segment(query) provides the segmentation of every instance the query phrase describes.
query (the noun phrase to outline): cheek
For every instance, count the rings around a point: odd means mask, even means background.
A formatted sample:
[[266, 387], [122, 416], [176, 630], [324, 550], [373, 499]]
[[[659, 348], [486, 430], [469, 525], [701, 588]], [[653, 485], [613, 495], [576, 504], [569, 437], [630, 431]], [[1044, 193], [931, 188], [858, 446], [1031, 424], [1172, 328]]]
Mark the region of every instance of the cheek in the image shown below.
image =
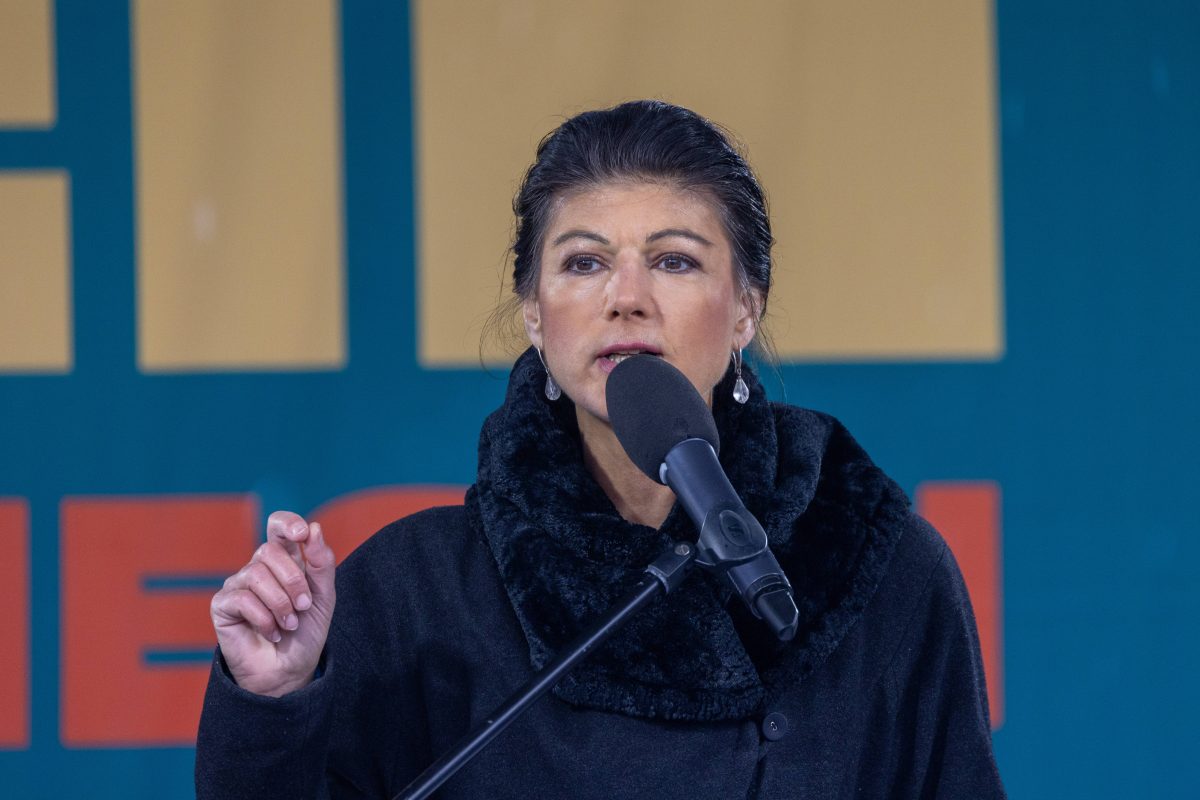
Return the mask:
[[556, 302], [552, 301], [541, 306], [541, 344], [546, 360], [557, 373], [567, 377], [566, 372], [577, 360], [575, 351], [581, 346], [580, 327], [578, 317], [569, 303]]
[[564, 328], [561, 311], [554, 302], [541, 302], [541, 334], [548, 349], [558, 340], [560, 331]]
[[683, 354], [682, 364], [688, 365], [685, 370], [703, 396], [709, 397], [712, 389], [723, 377], [729, 364], [734, 343], [734, 322], [728, 299], [718, 295], [704, 298], [689, 307], [685, 340], [678, 343]]
[[693, 315], [692, 328], [703, 332], [698, 338], [704, 341], [706, 348], [712, 349], [731, 350], [735, 343], [736, 310], [728, 298], [722, 296], [708, 297], [705, 302], [697, 306]]
[[566, 352], [581, 345], [597, 315], [599, 281], [573, 281], [554, 278], [544, 278], [540, 288], [541, 331], [546, 351]]

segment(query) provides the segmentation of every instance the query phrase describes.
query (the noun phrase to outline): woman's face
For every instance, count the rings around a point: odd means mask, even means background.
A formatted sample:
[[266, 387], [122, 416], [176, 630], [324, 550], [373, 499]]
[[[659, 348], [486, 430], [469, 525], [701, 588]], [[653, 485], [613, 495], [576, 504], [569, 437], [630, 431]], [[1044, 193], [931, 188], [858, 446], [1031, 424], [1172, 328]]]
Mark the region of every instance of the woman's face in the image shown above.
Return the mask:
[[560, 198], [545, 233], [536, 297], [523, 303], [524, 319], [530, 341], [540, 349], [555, 380], [576, 405], [578, 413], [607, 421], [605, 390], [607, 376], [626, 353], [647, 352], [659, 355], [684, 373], [711, 405], [711, 390], [726, 372], [732, 351], [747, 346], [756, 333], [755, 299], [744, 297], [737, 284], [731, 246], [714, 204], [703, 194], [651, 182], [612, 182]]

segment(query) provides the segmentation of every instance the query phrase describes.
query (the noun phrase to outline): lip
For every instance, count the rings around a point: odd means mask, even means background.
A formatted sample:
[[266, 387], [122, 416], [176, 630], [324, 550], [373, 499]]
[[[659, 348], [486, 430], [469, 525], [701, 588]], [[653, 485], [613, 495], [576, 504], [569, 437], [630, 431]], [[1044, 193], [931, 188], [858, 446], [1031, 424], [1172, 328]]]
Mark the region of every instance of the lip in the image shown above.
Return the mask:
[[608, 357], [615, 353], [634, 351], [640, 351], [657, 356], [661, 356], [662, 352], [660, 348], [642, 341], [632, 341], [630, 342], [621, 342], [610, 345], [599, 352], [596, 357], [596, 361], [600, 369], [606, 374], [610, 373], [617, 365]]
[[644, 351], [650, 354], [661, 356], [662, 352], [660, 348], [642, 341], [634, 341], [630, 342], [622, 342], [616, 343], [605, 348], [598, 353], [598, 357], [603, 358], [610, 356], [614, 353], [632, 351]]

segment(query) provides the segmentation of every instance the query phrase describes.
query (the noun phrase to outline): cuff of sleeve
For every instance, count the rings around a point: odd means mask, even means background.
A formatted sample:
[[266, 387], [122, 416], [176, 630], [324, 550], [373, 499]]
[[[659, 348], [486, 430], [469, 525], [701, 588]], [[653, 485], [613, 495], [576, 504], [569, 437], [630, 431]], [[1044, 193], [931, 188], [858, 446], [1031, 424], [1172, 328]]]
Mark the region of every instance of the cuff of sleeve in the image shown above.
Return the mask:
[[[229, 690], [245, 695], [249, 698], [260, 698], [272, 700], [281, 700], [305, 693], [324, 678], [327, 667], [327, 649], [322, 651], [311, 682], [302, 688], [278, 698], [272, 698], [251, 692], [239, 686], [229, 670], [219, 646], [215, 649], [213, 667], [213, 672], [210, 676], [209, 687], [210, 692], [214, 681], [220, 679], [224, 683], [229, 683]], [[218, 670], [220, 674], [219, 678], [217, 674]]]
[[323, 782], [333, 693], [332, 682], [333, 664], [324, 652], [318, 666], [317, 677], [305, 687], [278, 698], [259, 695], [238, 686], [231, 676], [218, 647], [210, 671], [197, 739], [196, 780], [198, 798], [275, 797], [307, 797]]

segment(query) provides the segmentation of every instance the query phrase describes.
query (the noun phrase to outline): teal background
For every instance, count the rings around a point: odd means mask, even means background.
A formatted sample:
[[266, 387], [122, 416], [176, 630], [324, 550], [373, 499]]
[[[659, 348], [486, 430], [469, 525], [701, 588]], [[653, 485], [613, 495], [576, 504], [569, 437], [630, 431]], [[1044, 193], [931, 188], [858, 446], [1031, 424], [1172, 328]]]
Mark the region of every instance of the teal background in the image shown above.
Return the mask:
[[[879, 462], [909, 490], [922, 480], [991, 479], [1003, 487], [1005, 720], [994, 741], [1011, 797], [1193, 797], [1200, 782], [1200, 689], [1193, 676], [1200, 651], [1195, 449], [1200, 241], [1200, 5], [1190, 2], [1002, 2], [996, 8], [1007, 351], [999, 363], [789, 364], [780, 369], [790, 401], [839, 415]], [[49, 131], [0, 130], [0, 169], [62, 168], [70, 172], [76, 367], [66, 376], [0, 376], [0, 496], [27, 497], [32, 515], [32, 738], [28, 750], [0, 752], [0, 795], [16, 798], [180, 798], [192, 796], [190, 748], [68, 750], [59, 743], [58, 501], [67, 494], [258, 492], [265, 508], [308, 509], [353, 489], [395, 483], [470, 483], [479, 421], [502, 399], [504, 377], [475, 370], [423, 370], [416, 362], [411, 83], [407, 8], [401, 3], [347, 1], [342, 10], [349, 362], [339, 373], [143, 375], [136, 370], [132, 128], [129, 11], [124, 1], [63, 2], [56, 5], [59, 120]]]

